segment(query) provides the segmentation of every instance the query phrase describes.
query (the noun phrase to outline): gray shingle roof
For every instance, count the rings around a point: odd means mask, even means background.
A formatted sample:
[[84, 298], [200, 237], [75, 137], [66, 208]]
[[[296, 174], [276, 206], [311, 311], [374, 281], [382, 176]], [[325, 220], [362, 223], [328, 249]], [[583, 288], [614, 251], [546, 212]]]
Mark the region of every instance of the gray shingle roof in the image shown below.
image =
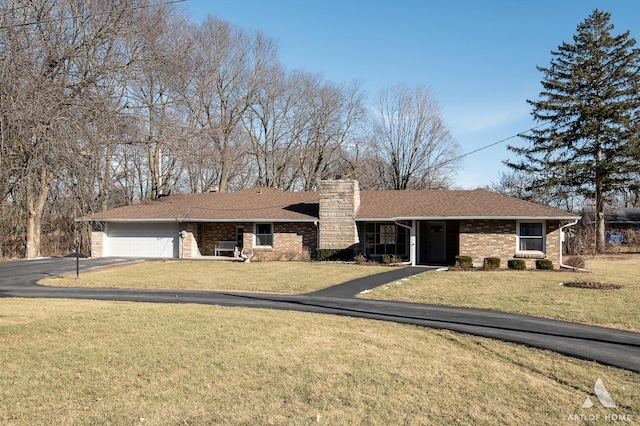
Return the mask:
[[268, 220], [273, 221], [313, 221], [318, 219], [318, 194], [314, 192], [288, 192], [270, 188], [256, 188], [233, 192], [224, 193], [218, 192], [174, 195], [141, 204], [117, 208], [91, 216], [90, 220], [103, 221], [231, 221], [237, 222], [242, 221]]
[[[87, 219], [97, 221], [209, 221], [213, 222], [268, 221], [289, 222], [318, 220], [319, 196], [318, 192], [289, 192], [271, 188], [253, 189], [224, 193], [179, 194], [141, 204], [118, 208], [95, 214]], [[444, 219], [467, 218], [523, 218], [576, 219], [575, 215], [548, 207], [484, 190], [428, 190], [384, 191], [364, 190], [360, 192], [361, 201], [356, 220], [385, 219], [406, 219], [435, 218]]]
[[418, 190], [396, 191], [361, 191], [361, 205], [357, 219], [392, 218], [496, 218], [502, 217], [509, 218], [577, 218], [576, 215], [534, 203], [518, 199], [482, 189], [474, 190]]

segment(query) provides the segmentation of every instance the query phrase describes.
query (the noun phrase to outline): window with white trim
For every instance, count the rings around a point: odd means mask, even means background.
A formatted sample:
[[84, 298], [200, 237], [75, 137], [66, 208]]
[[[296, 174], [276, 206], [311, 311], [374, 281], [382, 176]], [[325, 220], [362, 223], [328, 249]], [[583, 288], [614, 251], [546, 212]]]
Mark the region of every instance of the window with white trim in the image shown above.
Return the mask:
[[269, 223], [256, 223], [254, 226], [254, 247], [273, 247], [273, 224]]
[[545, 251], [545, 222], [523, 222], [517, 222], [517, 251], [522, 252], [531, 252], [529, 251], [541, 252]]

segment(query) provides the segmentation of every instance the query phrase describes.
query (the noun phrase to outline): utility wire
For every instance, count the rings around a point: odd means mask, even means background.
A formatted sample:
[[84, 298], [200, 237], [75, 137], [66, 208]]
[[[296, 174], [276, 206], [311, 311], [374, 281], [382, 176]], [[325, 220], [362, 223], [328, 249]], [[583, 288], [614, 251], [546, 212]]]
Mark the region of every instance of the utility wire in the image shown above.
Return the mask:
[[487, 149], [491, 147], [505, 142], [511, 139], [522, 136], [524, 134], [531, 131], [543, 126], [548, 123], [543, 123], [529, 129], [498, 141], [466, 153], [446, 161], [440, 164], [440, 165], [455, 161], [483, 150]]
[[6, 25], [1, 25], [0, 30], [5, 29], [35, 25], [43, 23], [47, 23], [54, 22], [63, 21], [80, 18], [83, 18], [108, 14], [115, 12], [123, 12], [125, 11], [142, 9], [154, 7], [171, 4], [180, 3], [187, 0], [170, 0], [159, 3], [129, 7], [121, 9], [113, 9], [108, 11], [91, 13], [84, 15], [76, 15], [70, 16], [63, 18], [55, 18], [42, 20], [23, 23]]

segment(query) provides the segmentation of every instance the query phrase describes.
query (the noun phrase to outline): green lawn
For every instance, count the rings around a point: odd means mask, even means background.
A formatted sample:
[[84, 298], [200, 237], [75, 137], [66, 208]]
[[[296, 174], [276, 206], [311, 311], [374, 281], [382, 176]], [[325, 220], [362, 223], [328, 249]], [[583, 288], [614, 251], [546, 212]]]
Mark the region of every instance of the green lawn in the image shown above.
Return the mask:
[[111, 267], [81, 274], [79, 280], [73, 275], [42, 280], [40, 284], [54, 286], [115, 288], [203, 290], [297, 294], [310, 292], [357, 278], [387, 271], [392, 267], [376, 265], [357, 265], [341, 263], [299, 262], [254, 262], [250, 263], [210, 261], [149, 261], [132, 265]]
[[[489, 309], [532, 315], [640, 331], [640, 255], [603, 256], [587, 259], [586, 265], [590, 272], [546, 271], [529, 270], [523, 271], [500, 270], [496, 271], [465, 271], [429, 272], [417, 275], [407, 280], [388, 284], [360, 297], [372, 299], [398, 300], [415, 302]], [[574, 288], [559, 284], [580, 281], [591, 281], [621, 285], [620, 290], [601, 290]]]
[[[612, 415], [630, 425], [640, 418], [640, 375], [519, 345], [419, 327], [318, 314], [210, 306], [67, 300], [0, 299], [0, 422], [13, 425], [76, 424], [408, 424], [570, 424], [581, 418], [596, 419], [588, 424], [611, 424]], [[640, 330], [638, 267], [640, 256], [594, 258], [587, 263], [590, 273], [525, 271], [426, 272], [373, 290], [367, 297], [490, 308]], [[170, 261], [109, 268], [82, 274], [79, 281], [71, 277], [47, 279], [46, 284], [89, 287], [163, 288], [305, 293], [389, 268], [340, 264], [287, 262], [252, 263], [176, 262]], [[558, 284], [577, 280], [601, 281], [622, 285], [620, 290], [581, 290]], [[594, 395], [593, 385], [601, 377], [618, 407], [605, 410]], [[595, 402], [593, 408], [580, 408], [588, 396]]]
[[[622, 416], [636, 420], [640, 417], [640, 375], [633, 373], [522, 346], [448, 332], [391, 323], [317, 314], [210, 306], [68, 300], [0, 299], [0, 423], [7, 425], [94, 424], [134, 425], [270, 424], [279, 425], [323, 424], [330, 425], [366, 424], [370, 425], [583, 424], [570, 419], [583, 416], [602, 419], [588, 424], [613, 424], [605, 416]], [[596, 379], [601, 377], [618, 408], [605, 410], [592, 392]], [[588, 396], [595, 402], [592, 408], [580, 408]]]
[[[587, 259], [588, 272], [550, 271], [525, 270], [424, 272], [406, 280], [390, 283], [359, 297], [491, 309], [640, 331], [640, 259], [640, 255], [617, 255]], [[184, 289], [299, 294], [310, 292], [363, 276], [388, 271], [391, 267], [315, 262], [260, 262], [248, 263], [193, 261], [153, 261], [127, 266], [118, 266], [81, 274], [77, 281], [74, 275], [63, 277], [45, 279], [41, 283], [54, 286], [158, 289]], [[620, 290], [598, 290], [573, 288], [559, 284], [578, 281], [594, 281], [622, 285]]]

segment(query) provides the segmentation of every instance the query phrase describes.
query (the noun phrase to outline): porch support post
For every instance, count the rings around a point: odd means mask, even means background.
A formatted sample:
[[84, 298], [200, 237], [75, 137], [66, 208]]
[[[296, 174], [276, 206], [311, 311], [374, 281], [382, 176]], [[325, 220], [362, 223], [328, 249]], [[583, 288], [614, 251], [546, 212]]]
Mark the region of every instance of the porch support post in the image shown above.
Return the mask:
[[416, 224], [417, 224], [416, 220], [411, 220], [411, 226], [402, 223], [398, 220], [394, 218], [394, 223], [398, 226], [410, 230], [410, 239], [409, 244], [410, 242], [409, 253], [409, 262], [411, 266], [416, 266]]
[[416, 266], [417, 251], [416, 236], [417, 221], [412, 219], [411, 223], [410, 234], [410, 262], [411, 266]]

